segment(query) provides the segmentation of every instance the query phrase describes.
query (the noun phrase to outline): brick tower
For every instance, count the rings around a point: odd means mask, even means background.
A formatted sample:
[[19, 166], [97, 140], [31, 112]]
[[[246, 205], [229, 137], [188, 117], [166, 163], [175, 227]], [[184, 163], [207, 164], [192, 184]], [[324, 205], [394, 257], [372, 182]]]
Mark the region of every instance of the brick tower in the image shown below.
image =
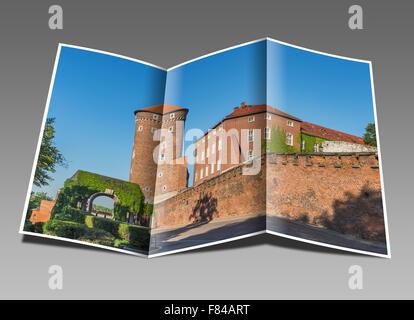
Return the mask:
[[[166, 104], [162, 104], [137, 110], [134, 112], [136, 125], [129, 181], [139, 185], [145, 197], [145, 201], [149, 203], [154, 203], [154, 197], [161, 196], [165, 198], [187, 187], [187, 161], [182, 156], [184, 125], [188, 109]], [[170, 138], [166, 141], [162, 136], [160, 141], [160, 131], [157, 129], [164, 129], [163, 132], [167, 133]], [[154, 150], [158, 147], [158, 152], [154, 157]], [[154, 160], [155, 156], [158, 160], [158, 165]]]

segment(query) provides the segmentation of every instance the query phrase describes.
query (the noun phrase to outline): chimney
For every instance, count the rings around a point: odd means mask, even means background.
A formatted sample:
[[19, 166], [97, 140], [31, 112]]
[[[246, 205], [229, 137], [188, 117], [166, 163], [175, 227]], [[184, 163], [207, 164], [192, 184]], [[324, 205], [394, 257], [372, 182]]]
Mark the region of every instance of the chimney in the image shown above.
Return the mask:
[[237, 107], [234, 107], [234, 112], [240, 109], [238, 108], [240, 107], [235, 106]]
[[241, 102], [241, 108], [245, 108], [246, 107], [245, 102]]

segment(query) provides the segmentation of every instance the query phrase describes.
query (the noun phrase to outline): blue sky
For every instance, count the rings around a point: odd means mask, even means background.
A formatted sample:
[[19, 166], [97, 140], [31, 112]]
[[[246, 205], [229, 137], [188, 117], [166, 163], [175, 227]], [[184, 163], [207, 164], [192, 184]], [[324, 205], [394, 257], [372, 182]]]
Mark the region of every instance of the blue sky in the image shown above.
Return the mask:
[[362, 136], [368, 123], [374, 121], [374, 116], [372, 96], [370, 72], [368, 63], [352, 61], [315, 53], [291, 47], [268, 41], [267, 54], [268, 67], [267, 82], [267, 101], [269, 105], [295, 116], [305, 121], [310, 122], [333, 129], [358, 136]]
[[[205, 132], [228, 114], [243, 101], [249, 104], [267, 104], [299, 118], [303, 120], [362, 137], [368, 123], [374, 121], [369, 68], [369, 64], [334, 58], [264, 40], [263, 41], [240, 47], [190, 63], [168, 71], [165, 102], [190, 109], [187, 117], [186, 128], [199, 128]], [[190, 182], [192, 182], [192, 167], [190, 166]], [[192, 142], [185, 142], [186, 149]]]
[[[133, 110], [162, 103], [164, 99], [166, 72], [162, 70], [143, 64], [109, 55], [68, 47], [62, 47], [58, 65], [48, 113], [48, 117], [55, 117], [56, 145], [68, 161], [68, 168], [58, 167], [56, 173], [52, 174], [54, 181], [40, 189], [54, 196], [58, 189], [62, 187], [65, 180], [70, 177], [79, 169], [85, 170], [128, 181], [135, 126]], [[40, 188], [34, 187], [35, 192]]]
[[[128, 181], [135, 125], [133, 111], [139, 108], [164, 103], [189, 108], [185, 130], [197, 128], [205, 132], [228, 114], [243, 101], [249, 104], [267, 104], [309, 122], [359, 136], [363, 135], [365, 126], [374, 119], [369, 68], [368, 64], [335, 58], [313, 53], [264, 40], [207, 57], [184, 65], [168, 72], [143, 64], [105, 54], [66, 47], [62, 47], [49, 109], [48, 117], [56, 117], [56, 144], [69, 162], [68, 168], [58, 168], [50, 185], [40, 189], [54, 196], [65, 180], [79, 169], [90, 171]], [[190, 165], [190, 183], [192, 183], [192, 169]], [[186, 141], [185, 148], [192, 144]]]

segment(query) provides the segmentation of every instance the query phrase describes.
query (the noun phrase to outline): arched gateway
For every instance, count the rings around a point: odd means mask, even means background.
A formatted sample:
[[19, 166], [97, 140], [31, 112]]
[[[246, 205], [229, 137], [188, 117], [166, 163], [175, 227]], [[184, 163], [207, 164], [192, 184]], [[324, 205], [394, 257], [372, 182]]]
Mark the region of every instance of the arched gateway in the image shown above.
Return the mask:
[[[104, 196], [110, 198], [114, 200], [114, 205], [118, 205], [121, 203], [120, 202], [119, 198], [115, 195], [113, 190], [111, 189], [107, 189], [103, 192], [97, 192], [93, 194], [87, 199], [86, 204], [86, 211], [90, 213], [92, 213], [93, 207], [93, 203], [95, 199], [101, 196]], [[113, 219], [114, 217], [114, 215], [113, 214], [109, 214], [109, 217]]]
[[144, 197], [139, 186], [137, 184], [89, 172], [78, 170], [75, 175], [65, 181], [65, 187], [59, 196], [62, 201], [60, 201], [60, 206], [69, 205], [74, 206], [75, 203], [80, 203], [82, 210], [92, 213], [94, 200], [98, 197], [103, 196], [108, 197], [114, 200], [114, 212], [111, 216], [112, 219], [133, 224], [141, 224], [141, 216], [143, 212]]

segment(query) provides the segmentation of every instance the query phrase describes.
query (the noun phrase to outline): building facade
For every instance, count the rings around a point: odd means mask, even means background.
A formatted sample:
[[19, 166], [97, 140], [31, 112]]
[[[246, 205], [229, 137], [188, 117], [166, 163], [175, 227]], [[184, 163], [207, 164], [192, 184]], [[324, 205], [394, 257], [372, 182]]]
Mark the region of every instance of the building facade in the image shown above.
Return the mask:
[[[247, 105], [242, 102], [240, 107], [235, 107], [231, 113], [225, 117], [202, 137], [196, 143], [193, 185], [199, 184], [206, 180], [218, 175], [224, 171], [241, 163], [248, 161], [266, 151], [277, 152], [322, 152], [322, 142], [327, 141], [343, 141], [351, 143], [365, 145], [362, 138], [306, 122], [296, 117], [267, 105]], [[271, 142], [281, 135], [284, 148]], [[243, 139], [247, 139], [249, 145], [243, 149]], [[254, 148], [255, 142], [261, 148]]]
[[[259, 156], [265, 151], [274, 152], [322, 152], [322, 143], [326, 141], [342, 141], [354, 144], [364, 145], [363, 139], [358, 137], [310, 123], [265, 104], [257, 105], [242, 104], [234, 108], [232, 113], [227, 115], [200, 138], [195, 142], [193, 185], [197, 185], [208, 179], [212, 178], [235, 166]], [[184, 124], [189, 109], [163, 104], [137, 110], [135, 112], [136, 127], [130, 174], [130, 181], [139, 184], [148, 202], [153, 203], [157, 198], [161, 201], [186, 188], [188, 184], [187, 159], [182, 154], [184, 131]], [[282, 142], [275, 146], [274, 142], [278, 137]], [[163, 132], [170, 138], [165, 139]], [[157, 136], [158, 131], [162, 136]]]

